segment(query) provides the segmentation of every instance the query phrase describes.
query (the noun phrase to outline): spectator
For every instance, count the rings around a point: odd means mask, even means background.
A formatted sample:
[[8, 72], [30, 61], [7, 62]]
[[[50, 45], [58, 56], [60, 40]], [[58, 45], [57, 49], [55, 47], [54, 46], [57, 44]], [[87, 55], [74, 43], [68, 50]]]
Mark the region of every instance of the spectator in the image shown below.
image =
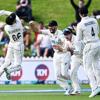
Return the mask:
[[16, 9], [16, 13], [20, 18], [25, 20], [26, 21], [34, 20], [34, 18], [32, 16], [32, 11], [31, 4], [31, 0], [18, 0], [17, 3]]
[[[66, 29], [68, 29], [67, 33], [69, 30], [71, 34], [72, 33], [75, 37], [76, 35], [77, 22], [73, 22], [68, 26], [62, 31], [64, 31], [65, 29], [65, 33], [66, 33]], [[64, 34], [64, 32], [62, 33]]]
[[94, 10], [92, 14], [96, 19], [100, 19], [100, 10]]
[[78, 12], [79, 8], [82, 8], [84, 6], [88, 9], [90, 5], [92, 0], [88, 0], [87, 4], [85, 6], [85, 4], [84, 0], [79, 0], [79, 4], [77, 6], [74, 2], [74, 0], [70, 0], [71, 3], [75, 11], [75, 13], [76, 21], [79, 22], [81, 21], [81, 17], [79, 15], [79, 10]]
[[39, 24], [40, 29], [46, 29], [46, 28], [43, 21], [40, 21]]
[[73, 24], [72, 22], [70, 26], [68, 26], [68, 28], [71, 32], [73, 35], [77, 35], [76, 34], [77, 22], [73, 22]]
[[24, 32], [24, 44], [25, 50], [29, 50], [31, 45], [32, 40], [31, 39], [31, 33], [29, 29], [26, 29]]
[[[38, 23], [34, 21], [30, 21], [29, 24], [31, 31], [34, 32], [34, 45], [31, 46], [32, 51], [32, 55], [34, 56], [38, 55], [36, 56], [43, 56], [44, 58], [44, 56], [48, 57], [49, 56], [53, 56], [51, 45], [50, 40], [48, 36], [43, 34], [39, 34], [38, 30], [37, 32], [37, 26], [39, 30], [40, 29], [41, 30], [42, 29], [46, 29], [44, 23], [41, 21]], [[35, 28], [35, 32], [34, 30]]]
[[[36, 41], [37, 40], [38, 34], [40, 33], [38, 32], [37, 27], [38, 27], [38, 29], [46, 29], [44, 23], [41, 21], [38, 24], [36, 21], [31, 21], [29, 22], [29, 26], [31, 31], [34, 32], [34, 41]], [[35, 29], [35, 32], [34, 29]], [[36, 28], [36, 29], [35, 28]]]
[[4, 27], [5, 23], [0, 22], [0, 42], [2, 42], [2, 39], [4, 35]]
[[[34, 21], [30, 21], [29, 23], [29, 27], [32, 32], [34, 32], [34, 40], [35, 42], [37, 39], [37, 37], [39, 33], [37, 30], [37, 26], [39, 30], [40, 28], [40, 27], [39, 23], [38, 23]], [[36, 28], [35, 31], [34, 30], [34, 28]]]
[[100, 15], [100, 10], [94, 10], [93, 13], [94, 16]]
[[18, 9], [22, 6], [27, 6], [31, 8], [31, 0], [18, 0], [17, 3], [16, 9]]
[[37, 40], [34, 44], [37, 50], [37, 55], [38, 57], [42, 56], [43, 57], [47, 57], [52, 56], [50, 57], [54, 56], [52, 54], [52, 47], [50, 39], [51, 38], [47, 35], [43, 34], [39, 34]]
[[9, 40], [8, 36], [4, 34], [4, 29], [5, 23], [2, 23], [1, 21], [0, 26], [0, 45], [4, 46], [2, 47], [3, 55], [4, 56], [5, 56], [7, 51]]

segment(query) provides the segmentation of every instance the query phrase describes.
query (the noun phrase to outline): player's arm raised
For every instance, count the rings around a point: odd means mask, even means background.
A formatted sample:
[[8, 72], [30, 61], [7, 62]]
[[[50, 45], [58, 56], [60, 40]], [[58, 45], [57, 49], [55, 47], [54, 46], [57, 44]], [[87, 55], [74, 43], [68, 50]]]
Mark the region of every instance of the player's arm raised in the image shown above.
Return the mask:
[[50, 33], [48, 29], [40, 29], [40, 26], [38, 22], [34, 21], [30, 21], [29, 24], [30, 30], [34, 31], [32, 32], [37, 32], [41, 34], [52, 36], [53, 35], [49, 34]]
[[38, 23], [35, 21], [30, 21], [29, 24], [30, 30], [34, 31], [32, 32], [36, 32], [40, 33], [40, 30], [39, 23]]
[[0, 16], [5, 15], [10, 15], [12, 12], [4, 10], [0, 10]]
[[[0, 16], [4, 15], [8, 15], [8, 16], [14, 12], [4, 10], [0, 10]], [[16, 14], [16, 20], [20, 21], [21, 22], [18, 16]]]

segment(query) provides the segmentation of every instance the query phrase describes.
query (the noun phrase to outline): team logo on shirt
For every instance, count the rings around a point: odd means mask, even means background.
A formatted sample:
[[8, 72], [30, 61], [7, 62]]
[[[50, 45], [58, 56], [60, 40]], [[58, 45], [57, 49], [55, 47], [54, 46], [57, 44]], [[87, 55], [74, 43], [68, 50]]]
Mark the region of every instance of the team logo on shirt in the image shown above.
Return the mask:
[[35, 75], [38, 80], [46, 80], [48, 78], [49, 74], [49, 70], [47, 66], [43, 64], [41, 64], [37, 66], [35, 70]]

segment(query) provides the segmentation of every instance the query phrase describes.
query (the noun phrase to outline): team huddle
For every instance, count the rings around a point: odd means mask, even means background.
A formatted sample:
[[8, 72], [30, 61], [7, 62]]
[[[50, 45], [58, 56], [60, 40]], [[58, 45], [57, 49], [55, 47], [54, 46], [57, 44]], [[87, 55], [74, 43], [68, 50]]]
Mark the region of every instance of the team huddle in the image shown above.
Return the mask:
[[[72, 27], [67, 27], [69, 28], [64, 29], [64, 31], [58, 30], [58, 23], [54, 20], [50, 21], [48, 25], [48, 29], [33, 29], [35, 30], [39, 32], [39, 33], [49, 37], [54, 51], [53, 60], [55, 71], [57, 78], [57, 82], [65, 91], [66, 89], [65, 95], [73, 95], [80, 94], [81, 92], [81, 88], [78, 81], [77, 72], [81, 64], [83, 67], [88, 77], [90, 86], [92, 91], [89, 97], [93, 97], [99, 94], [100, 92], [100, 66], [98, 66], [100, 54], [100, 40], [98, 36], [99, 32], [99, 26], [96, 19], [88, 16], [88, 10], [84, 7], [83, 7], [79, 9], [79, 14], [81, 18], [81, 21], [76, 25], [78, 26], [74, 26], [74, 30], [76, 31], [76, 34], [73, 34], [72, 29]], [[10, 79], [11, 73], [17, 71], [19, 71], [21, 68], [22, 59], [24, 51], [23, 34], [23, 28], [22, 24], [20, 20], [16, 14], [8, 11], [2, 10], [0, 11], [0, 15], [8, 15], [8, 17], [6, 19], [5, 31], [8, 35], [10, 39], [6, 56], [5, 60], [3, 64], [0, 68], [0, 76], [5, 72], [8, 79]], [[71, 72], [69, 75], [68, 69], [69, 71], [69, 67], [71, 67]], [[71, 80], [72, 84], [71, 86], [68, 82], [68, 80]]]

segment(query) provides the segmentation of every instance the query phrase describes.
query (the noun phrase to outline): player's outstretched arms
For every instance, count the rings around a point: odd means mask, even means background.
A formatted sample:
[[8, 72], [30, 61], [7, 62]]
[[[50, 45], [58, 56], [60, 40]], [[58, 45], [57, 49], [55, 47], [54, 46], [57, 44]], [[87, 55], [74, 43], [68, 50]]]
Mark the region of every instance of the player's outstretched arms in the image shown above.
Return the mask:
[[30, 29], [34, 32], [40, 32], [39, 25], [36, 21], [30, 21], [29, 24]]
[[[4, 10], [0, 10], [0, 16], [5, 15], [11, 16], [10, 15], [14, 12]], [[20, 22], [21, 22], [20, 18], [16, 15], [16, 20]]]
[[12, 12], [4, 10], [0, 10], [0, 16], [5, 15], [10, 15]]

